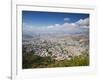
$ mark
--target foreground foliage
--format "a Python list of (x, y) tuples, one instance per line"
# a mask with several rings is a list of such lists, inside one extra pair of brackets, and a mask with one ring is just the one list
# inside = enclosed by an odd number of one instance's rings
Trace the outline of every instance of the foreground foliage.
[(88, 53), (85, 53), (82, 55), (72, 57), (70, 60), (66, 60), (68, 59), (58, 61), (51, 58), (50, 56), (46, 57), (42, 57), (35, 55), (34, 56), (34, 52), (29, 52), (31, 53), (23, 53), (22, 60), (22, 67), (23, 69), (30, 68), (42, 68), (57, 67), (65, 67), (80, 66), (88, 66), (89, 64), (89, 57)]

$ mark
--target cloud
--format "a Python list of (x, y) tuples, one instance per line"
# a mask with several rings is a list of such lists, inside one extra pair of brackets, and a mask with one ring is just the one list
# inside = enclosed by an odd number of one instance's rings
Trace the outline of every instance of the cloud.
[(89, 18), (84, 18), (86, 19), (81, 19), (75, 23), (78, 24), (80, 26), (89, 26)]
[(75, 23), (64, 23), (62, 26), (62, 27), (70, 29), (74, 29), (78, 27)]
[(71, 18), (66, 18), (68, 17), (64, 18), (64, 21), (69, 21), (70, 19)]
[(45, 28), (48, 32), (67, 32), (77, 29), (77, 25), (73, 23), (65, 23), (61, 25), (60, 24), (56, 24), (48, 26), (47, 29)]
[(33, 25), (28, 25), (24, 23), (23, 26), (23, 31), (26, 33), (30, 34), (39, 33), (39, 34), (50, 33), (55, 34), (53, 33), (60, 34), (60, 33), (64, 34), (62, 33), (66, 34), (79, 33), (85, 33), (87, 31), (88, 33), (89, 25), (89, 18), (84, 18), (86, 19), (81, 19), (75, 22), (71, 23), (66, 22), (62, 24), (56, 24), (48, 26), (36, 27), (31, 26)]
[(56, 28), (62, 26), (59, 24), (55, 24), (53, 25), (47, 26), (48, 29), (51, 29)]
[(51, 29), (54, 27), (54, 26), (51, 25), (46, 28)]

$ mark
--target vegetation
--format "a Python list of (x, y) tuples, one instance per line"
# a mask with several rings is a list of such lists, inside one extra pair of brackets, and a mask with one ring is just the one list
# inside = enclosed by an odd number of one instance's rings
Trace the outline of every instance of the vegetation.
[(23, 64), (22, 67), (23, 69), (30, 68), (41, 68), (56, 67), (65, 67), (80, 66), (88, 66), (89, 64), (89, 57), (88, 53), (84, 53), (83, 55), (75, 56), (76, 57), (71, 57), (71, 59), (70, 60), (66, 59), (58, 61), (51, 58), (50, 56), (46, 57), (42, 57), (35, 55), (34, 56), (34, 52), (29, 52), (31, 53), (23, 53), (22, 60), (23, 58), (22, 63)]

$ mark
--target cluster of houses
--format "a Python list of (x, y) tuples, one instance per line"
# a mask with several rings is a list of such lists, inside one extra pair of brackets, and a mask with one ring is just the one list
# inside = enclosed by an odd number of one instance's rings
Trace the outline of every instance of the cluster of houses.
[(66, 59), (70, 60), (71, 58), (71, 57), (80, 55), (87, 50), (88, 53), (89, 44), (88, 46), (88, 44), (86, 45), (82, 44), (82, 39), (80, 44), (80, 41), (72, 40), (73, 39), (68, 40), (64, 39), (54, 40), (56, 41), (48, 40), (42, 40), (38, 39), (40, 40), (33, 40), (29, 42), (24, 43), (23, 46), (24, 48), (22, 49), (26, 49), (23, 51), (26, 53), (34, 52), (34, 55), (37, 55), (43, 57), (49, 56), (55, 59), (56, 60), (62, 60)]

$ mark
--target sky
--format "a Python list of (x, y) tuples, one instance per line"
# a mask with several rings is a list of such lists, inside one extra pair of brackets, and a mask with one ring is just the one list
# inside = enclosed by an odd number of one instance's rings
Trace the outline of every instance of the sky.
[(66, 13), (62, 12), (64, 13), (58, 12), (47, 12), (31, 11), (22, 11), (22, 20), (23, 30), (23, 34), (27, 34), (34, 35), (34, 33), (41, 34), (49, 33), (52, 34), (56, 33), (57, 34), (62, 34), (62, 33), (66, 34), (79, 33), (83, 33), (88, 32), (89, 28), (89, 14), (79, 13)]

